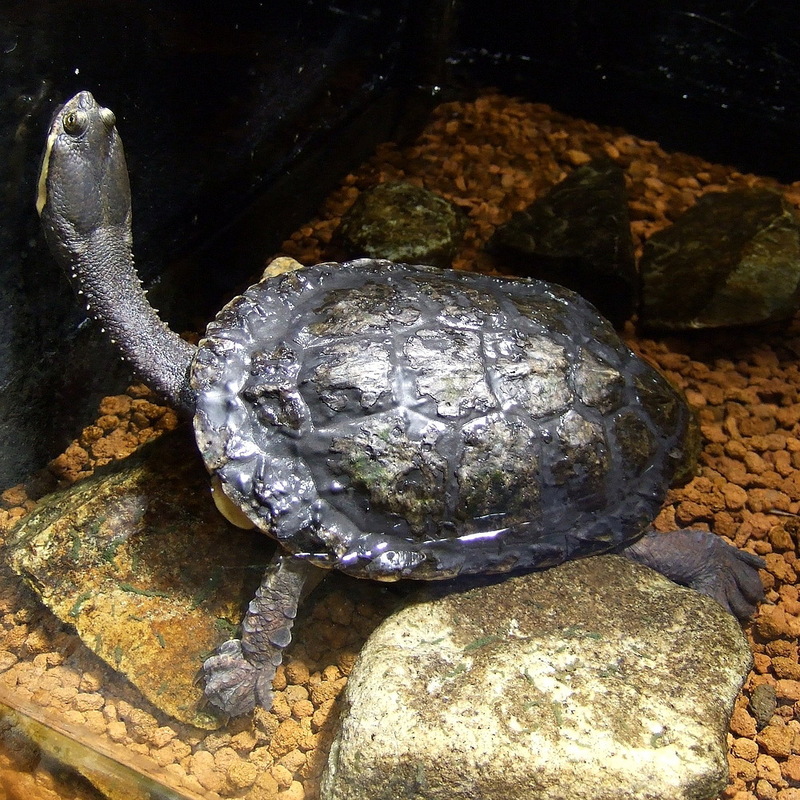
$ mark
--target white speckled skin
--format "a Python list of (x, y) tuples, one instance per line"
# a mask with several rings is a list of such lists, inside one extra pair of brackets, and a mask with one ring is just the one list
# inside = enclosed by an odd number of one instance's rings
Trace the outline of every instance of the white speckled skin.
[(54, 114), (42, 162), (37, 204), (48, 245), (69, 278), (90, 316), (102, 325), (103, 332), (138, 374), (143, 376), (154, 391), (184, 413), (191, 413), (194, 399), (189, 394), (187, 371), (195, 349), (167, 327), (146, 300), (134, 267), (131, 230), (131, 198), (125, 157), (112, 112), (98, 104), (89, 92), (79, 92)]

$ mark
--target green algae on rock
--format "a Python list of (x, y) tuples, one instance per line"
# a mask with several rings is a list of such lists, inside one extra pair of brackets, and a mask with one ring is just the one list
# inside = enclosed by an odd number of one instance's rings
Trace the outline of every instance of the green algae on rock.
[(499, 227), (489, 243), (489, 248), (497, 255), (502, 267), (516, 273), (556, 282), (582, 294), (615, 324), (619, 325), (631, 316), (635, 306), (636, 273), (623, 170), (609, 159), (601, 158), (579, 167), (524, 210), (515, 213), (507, 223)]
[(647, 330), (680, 330), (764, 323), (789, 319), (797, 309), (800, 296), (800, 220), (791, 205), (778, 192), (753, 188), (705, 194), (671, 226), (655, 233), (646, 241), (640, 262), (641, 296), (640, 321)]
[(443, 198), (423, 188), (401, 182), (388, 182), (362, 192), (351, 208), (344, 216), (335, 236), (334, 246), (340, 247), (347, 258), (362, 256), (387, 259), (395, 262), (422, 263), (444, 268), (450, 267), (466, 228), (466, 219), (462, 211)]
[(84, 644), (113, 668), (127, 677), (153, 705), (175, 718), (201, 728), (217, 728), (220, 722), (198, 707), (204, 694), (193, 682), (205, 656), (231, 635), (270, 552), (264, 537), (235, 529), (219, 515), (211, 498), (207, 478), (187, 429), (180, 429), (146, 446), (129, 458), (45, 499), (13, 532), (7, 545), (7, 558), (13, 570), (24, 579), (58, 618), (76, 629)]

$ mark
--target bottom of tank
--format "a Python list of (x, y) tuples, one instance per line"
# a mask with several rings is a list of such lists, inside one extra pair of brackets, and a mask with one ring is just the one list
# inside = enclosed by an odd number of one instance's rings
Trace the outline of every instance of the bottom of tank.
[[(400, 590), (334, 575), (304, 605), (284, 666), (278, 669), (274, 709), (231, 721), (214, 731), (179, 722), (143, 700), (140, 692), (87, 649), (68, 626), (40, 607), (32, 593), (3, 565), (0, 590), (0, 785), (10, 798), (180, 797), (313, 800), (332, 735), (337, 701), (362, 642), (398, 601)], [(800, 670), (797, 644), (790, 634), (800, 615), (797, 580), (800, 447), (800, 320), (776, 333), (753, 329), (654, 339), (639, 337), (628, 323), (625, 340), (682, 389), (697, 412), (704, 438), (698, 477), (671, 492), (656, 528), (705, 527), (766, 557), (766, 601), (748, 632), (756, 663), (736, 704), (729, 737), (731, 780), (726, 798), (778, 798), (800, 784)], [(440, 105), (418, 140), (406, 148), (387, 143), (329, 197), (319, 217), (310, 220), (284, 243), (282, 252), (308, 264), (329, 259), (332, 231), (362, 190), (382, 182), (405, 180), (439, 193), (469, 214), (466, 235), (453, 263), (456, 268), (493, 272), (498, 265), (483, 248), (497, 227), (578, 166), (601, 154), (625, 169), (635, 249), (639, 254), (647, 237), (671, 223), (702, 194), (753, 185), (780, 190), (795, 208), (800, 207), (800, 185), (784, 186), (687, 155), (666, 153), (655, 143), (559, 114), (547, 107), (489, 93), (471, 102)], [(143, 387), (132, 387), (129, 395), (105, 399), (95, 421), (43, 475), (1, 494), (0, 527), (3, 537), (31, 509), (45, 484), (70, 483), (89, 474), (96, 465), (126, 456), (143, 441), (175, 426), (174, 416), (155, 406)], [(759, 733), (748, 705), (752, 692), (761, 684), (775, 687), (778, 705), (771, 724)]]

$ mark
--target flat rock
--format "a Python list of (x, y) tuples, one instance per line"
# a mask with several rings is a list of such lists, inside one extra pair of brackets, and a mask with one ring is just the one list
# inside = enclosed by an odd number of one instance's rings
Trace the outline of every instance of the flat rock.
[(234, 528), (217, 511), (210, 495), (208, 478), (189, 430), (181, 429), (146, 446), (131, 457), (43, 500), (16, 528), (6, 546), (6, 560), (59, 619), (75, 628), (85, 645), (134, 684), (153, 705), (177, 719), (204, 728), (217, 728), (221, 722), (202, 709), (202, 688), (194, 683), (203, 659), (233, 632), (268, 560), (267, 537)]
[(576, 291), (594, 304), (614, 325), (620, 325), (634, 313), (637, 278), (623, 171), (609, 159), (600, 158), (577, 168), (523, 211), (516, 212), (507, 223), (498, 227), (488, 246), (497, 255), (502, 270), (555, 282)]
[(435, 597), (424, 589), (420, 600), (390, 617), (371, 636), (356, 662), (345, 690), (340, 723), (322, 783), (322, 800), (393, 800), (397, 797), (514, 800), (699, 800), (716, 797), (727, 785), (726, 733), (735, 698), (753, 659), (737, 621), (714, 602), (620, 556), (599, 556), (495, 584)]
[(362, 192), (353, 205), (345, 214), (334, 236), (333, 246), (338, 256), (344, 259), (360, 257), (382, 258), (401, 263), (424, 264), (445, 268), (450, 268), (466, 228), (466, 217), (460, 209), (433, 192), (404, 182), (387, 182)]
[(646, 242), (640, 262), (641, 292), (640, 324), (648, 330), (680, 330), (766, 323), (789, 319), (798, 308), (800, 297), (800, 219), (790, 204), (780, 195), (769, 190), (753, 188), (705, 194), (671, 226), (652, 235)]

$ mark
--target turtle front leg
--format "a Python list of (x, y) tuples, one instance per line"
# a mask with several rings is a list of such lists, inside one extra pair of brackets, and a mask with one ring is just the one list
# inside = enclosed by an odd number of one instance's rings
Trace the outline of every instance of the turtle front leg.
[(201, 677), (204, 681), (206, 698), (211, 704), (228, 716), (237, 716), (251, 712), (257, 705), (269, 709), (273, 700), (271, 685), (277, 669), (282, 660), (283, 651), (291, 640), (291, 629), (304, 588), (309, 591), (316, 583), (316, 574), (323, 571), (308, 563), (283, 553), (279, 549), (266, 569), (254, 598), (249, 605), (241, 626), (241, 639), (232, 639), (225, 642), (205, 661), (201, 670)]
[(696, 530), (677, 530), (669, 533), (649, 532), (635, 543), (621, 552), (628, 557), (659, 572), (676, 583), (690, 587), (713, 598), (727, 610), (740, 619), (745, 620), (753, 615), (756, 605), (764, 597), (764, 590), (757, 570), (764, 567), (764, 561), (760, 557), (733, 547), (712, 533)]

